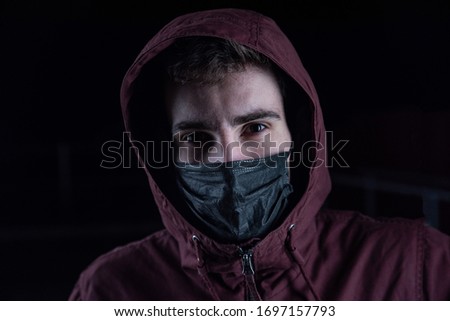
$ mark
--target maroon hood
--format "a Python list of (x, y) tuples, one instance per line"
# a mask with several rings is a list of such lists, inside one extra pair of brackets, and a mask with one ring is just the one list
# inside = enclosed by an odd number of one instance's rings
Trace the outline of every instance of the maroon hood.
[[(450, 238), (425, 226), (421, 220), (389, 219), (372, 219), (357, 212), (320, 210), (330, 190), (330, 181), (325, 162), (326, 152), (324, 148), (317, 150), (315, 163), (307, 173), (309, 178), (297, 197), (284, 221), (251, 249), (219, 243), (204, 235), (185, 219), (176, 191), (176, 183), (165, 166), (147, 166), (146, 170), (152, 191), (166, 228), (143, 239), (115, 249), (95, 260), (82, 274), (71, 295), (71, 299), (86, 300), (237, 300), (248, 299), (281, 300), (395, 300), (450, 299), (450, 287), (448, 273), (450, 262)], [(178, 38), (189, 36), (208, 36), (228, 38), (255, 49), (271, 59), (294, 80), (294, 89), (310, 98), (313, 139), (325, 147), (325, 133), (319, 101), (311, 81), (291, 43), (272, 20), (252, 11), (229, 9), (220, 9), (189, 14), (175, 19), (150, 40), (126, 74), (121, 91), (121, 99), (125, 126), (135, 146), (141, 148), (140, 138), (159, 143), (171, 136), (162, 99), (161, 76), (158, 71), (160, 53)], [(301, 133), (302, 126), (290, 126), (291, 134)], [(287, 111), (302, 107), (298, 105), (285, 104)]]
[[(148, 99), (140, 99), (141, 89), (137, 89), (143, 70), (156, 63), (158, 55), (179, 38), (191, 36), (210, 36), (230, 39), (254, 49), (268, 57), (296, 82), (299, 91), (304, 91), (310, 99), (312, 107), (313, 139), (325, 147), (325, 131), (319, 100), (313, 84), (298, 55), (292, 44), (272, 19), (252, 11), (237, 9), (217, 9), (188, 14), (178, 17), (166, 25), (146, 44), (126, 74), (121, 89), (121, 104), (126, 130), (134, 140), (137, 136), (135, 133), (144, 127), (152, 127), (151, 120), (157, 124), (166, 121), (161, 110), (165, 108), (155, 97), (161, 94), (161, 90), (149, 85), (144, 91), (154, 96)], [(261, 241), (258, 247), (265, 248), (265, 244), (273, 244), (274, 240), (285, 240), (290, 225), (295, 224), (297, 237), (302, 239), (306, 247), (306, 233), (311, 236), (314, 232), (313, 219), (325, 200), (330, 190), (330, 181), (328, 171), (324, 163), (326, 156), (325, 148), (317, 149), (315, 164), (310, 168), (308, 184), (302, 196), (297, 198), (298, 202), (282, 224)], [(176, 199), (161, 187), (162, 182), (167, 185), (167, 177), (159, 174), (164, 171), (160, 169), (150, 169), (147, 165), (146, 170), (152, 191), (162, 216), (163, 223), (170, 233), (181, 243), (185, 243), (187, 238), (197, 235), (211, 248), (226, 251), (229, 246), (218, 244), (201, 233), (182, 216), (177, 209)], [(147, 109), (147, 116), (137, 116), (142, 123), (136, 124), (132, 121), (135, 110)], [(161, 134), (150, 130), (145, 139), (152, 141), (162, 140)], [(152, 72), (147, 72), (147, 77), (152, 78)], [(295, 132), (299, 128), (290, 128), (291, 132)], [(142, 120), (148, 117), (148, 125)], [(174, 181), (169, 184), (175, 185)]]

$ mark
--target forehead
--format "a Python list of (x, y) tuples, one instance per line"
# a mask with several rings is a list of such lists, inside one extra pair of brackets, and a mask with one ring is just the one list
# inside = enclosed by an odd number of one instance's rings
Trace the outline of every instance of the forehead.
[(170, 118), (172, 123), (181, 120), (209, 119), (210, 120), (226, 117), (234, 117), (258, 110), (264, 110), (271, 111), (283, 114), (283, 106), (281, 92), (276, 78), (271, 71), (256, 67), (248, 66), (245, 71), (228, 73), (222, 81), (214, 84), (202, 84), (190, 83), (182, 85), (170, 85), (167, 92), (167, 106)]

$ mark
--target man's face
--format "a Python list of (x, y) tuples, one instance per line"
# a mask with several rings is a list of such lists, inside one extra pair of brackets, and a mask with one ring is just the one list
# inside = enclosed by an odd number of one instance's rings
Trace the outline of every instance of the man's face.
[(194, 83), (183, 85), (172, 86), (168, 93), (168, 111), (172, 126), (172, 132), (177, 150), (175, 154), (177, 161), (194, 164), (199, 163), (225, 162), (263, 157), (289, 150), (291, 145), (291, 136), (286, 122), (281, 93), (275, 77), (271, 72), (252, 66), (248, 66), (245, 71), (230, 73), (221, 82), (211, 85), (202, 85)]

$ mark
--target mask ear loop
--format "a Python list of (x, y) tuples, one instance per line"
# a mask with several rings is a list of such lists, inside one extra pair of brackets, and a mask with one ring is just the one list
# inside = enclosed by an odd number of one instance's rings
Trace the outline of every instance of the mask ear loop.
[(286, 238), (285, 242), (285, 246), (288, 252), (293, 260), (299, 267), (303, 277), (307, 284), (314, 298), (314, 300), (319, 301), (321, 300), (319, 296), (316, 292), (312, 284), (312, 282), (306, 273), (305, 270), (303, 263), (303, 260), (293, 244), (292, 243), (292, 231), (295, 227), (295, 224), (291, 224), (288, 229), (287, 237)]
[(194, 234), (192, 237), (192, 241), (194, 242), (194, 247), (196, 252), (197, 262), (197, 269), (198, 273), (202, 279), (206, 287), (213, 298), (213, 300), (220, 301), (220, 299), (217, 293), (213, 287), (208, 277), (208, 273), (205, 262), (203, 258), (201, 247), (201, 243), (200, 240), (197, 235)]

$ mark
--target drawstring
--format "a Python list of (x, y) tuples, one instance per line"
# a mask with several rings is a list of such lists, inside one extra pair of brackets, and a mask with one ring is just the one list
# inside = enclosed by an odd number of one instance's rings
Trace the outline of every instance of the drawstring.
[(205, 262), (203, 259), (202, 252), (200, 248), (200, 239), (195, 235), (192, 236), (192, 241), (194, 242), (195, 252), (196, 250), (197, 264), (197, 270), (202, 279), (213, 298), (214, 300), (219, 301), (220, 301), (220, 299), (217, 293), (213, 287), (208, 277)]
[(306, 273), (303, 265), (303, 261), (295, 247), (294, 245), (293, 247), (292, 240), (291, 231), (295, 228), (295, 224), (291, 224), (288, 229), (288, 233), (286, 239), (285, 245), (288, 251), (292, 258), (297, 264), (298, 265), (303, 276), (313, 296), (316, 301), (320, 301), (320, 298), (316, 292), (314, 288), (310, 279)]

